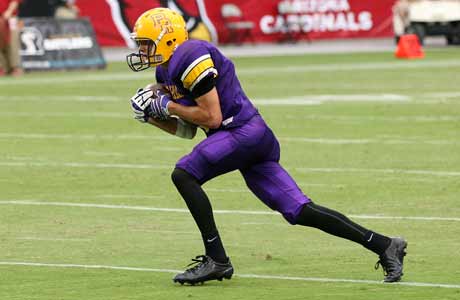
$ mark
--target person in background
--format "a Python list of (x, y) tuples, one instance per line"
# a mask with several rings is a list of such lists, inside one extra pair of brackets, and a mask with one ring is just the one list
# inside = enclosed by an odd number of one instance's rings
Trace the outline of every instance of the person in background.
[(21, 0), (19, 8), (19, 14), (18, 14), (20, 18), (37, 17), (53, 17), (55, 9), (53, 3), (56, 0)]
[(55, 18), (64, 19), (74, 19), (78, 18), (79, 13), (79, 9), (76, 5), (74, 0), (55, 0), (56, 3), (54, 15)]
[(79, 11), (78, 7), (75, 4), (75, 0), (22, 0), (19, 9), (19, 17), (38, 17), (59, 18), (70, 19), (77, 18)]
[(19, 53), (19, 32), (17, 14), (17, 10), (20, 0), (0, 0), (0, 63), (2, 67), (0, 70), (0, 76), (7, 75), (17, 76), (22, 75), (23, 71), (22, 71)]
[(393, 27), (395, 38), (396, 43), (398, 43), (400, 38), (406, 31), (407, 26), (410, 24), (409, 13), (410, 5), (415, 2), (420, 0), (397, 0), (392, 8), (393, 12)]

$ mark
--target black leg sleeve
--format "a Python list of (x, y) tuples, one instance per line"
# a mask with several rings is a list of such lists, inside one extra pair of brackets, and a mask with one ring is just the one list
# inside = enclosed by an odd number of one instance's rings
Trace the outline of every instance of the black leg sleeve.
[(307, 203), (303, 208), (297, 219), (297, 224), (316, 228), (333, 235), (353, 241), (362, 245), (366, 248), (380, 255), (384, 252), (391, 242), (390, 238), (369, 230), (354, 222), (339, 212), (311, 203)]
[(211, 204), (206, 194), (197, 180), (192, 175), (181, 169), (175, 168), (171, 176), (174, 183), (189, 209), (201, 233), (207, 254), (216, 261), (223, 262), (227, 261), (227, 257), (216, 226), (213, 215)]
[(171, 176), (172, 180), (182, 197), (185, 201), (202, 235), (211, 235), (218, 231), (217, 230), (214, 219), (211, 204), (207, 196), (196, 179), (184, 170), (177, 168), (175, 168)]

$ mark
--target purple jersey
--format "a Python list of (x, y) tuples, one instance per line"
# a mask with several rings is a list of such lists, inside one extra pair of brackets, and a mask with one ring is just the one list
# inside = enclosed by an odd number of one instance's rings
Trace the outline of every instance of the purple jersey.
[(207, 131), (208, 135), (223, 129), (238, 127), (244, 124), (255, 115), (258, 114), (257, 110), (249, 100), (245, 94), (236, 75), (233, 63), (227, 58), (212, 44), (206, 41), (192, 40), (188, 40), (179, 46), (175, 51), (170, 59), (167, 67), (160, 66), (156, 68), (156, 78), (157, 82), (164, 84), (172, 95), (174, 101), (180, 104), (189, 106), (196, 105), (193, 94), (194, 88), (203, 80), (210, 76), (216, 79), (216, 88), (219, 96), (221, 109), (223, 117), (222, 125), (218, 129)]
[(189, 40), (180, 45), (175, 51), (170, 59), (167, 67), (160, 66), (156, 68), (156, 76), (157, 82), (164, 84), (171, 94), (174, 101), (180, 104), (188, 106), (197, 105), (194, 96), (201, 95), (211, 88), (214, 80), (219, 98), (223, 119), (220, 128), (206, 131), (208, 137), (195, 146), (191, 153), (181, 158), (175, 166), (189, 173), (201, 184), (219, 175), (238, 169), (242, 174), (248, 186), (254, 194), (270, 207), (280, 212), (289, 222), (294, 224), (304, 204), (312, 201), (304, 195), (295, 182), (279, 164), (280, 149), (278, 141), (243, 91), (236, 75), (233, 63), (228, 59), (213, 45), (205, 41)]

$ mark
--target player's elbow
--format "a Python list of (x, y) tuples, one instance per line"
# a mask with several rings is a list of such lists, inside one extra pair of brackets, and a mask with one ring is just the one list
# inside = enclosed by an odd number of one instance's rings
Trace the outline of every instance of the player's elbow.
[(218, 115), (216, 116), (212, 116), (209, 120), (207, 126), (208, 128), (212, 129), (216, 129), (220, 127), (222, 123), (222, 115)]
[(221, 123), (215, 122), (213, 122), (211, 123), (208, 124), (210, 125), (206, 126), (210, 129), (216, 129), (220, 127)]

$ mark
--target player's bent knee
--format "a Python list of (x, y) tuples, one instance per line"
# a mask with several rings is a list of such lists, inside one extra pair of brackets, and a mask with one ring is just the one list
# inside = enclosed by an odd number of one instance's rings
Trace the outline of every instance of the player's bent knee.
[(196, 182), (196, 179), (191, 175), (184, 170), (179, 168), (175, 168), (172, 173), (171, 176), (171, 178), (174, 184), (178, 187), (186, 185), (188, 183), (192, 182)]
[(316, 209), (318, 206), (312, 202), (303, 205), (302, 210), (301, 208), (300, 212), (296, 218), (295, 224), (306, 226), (308, 226), (315, 227), (317, 219)]

